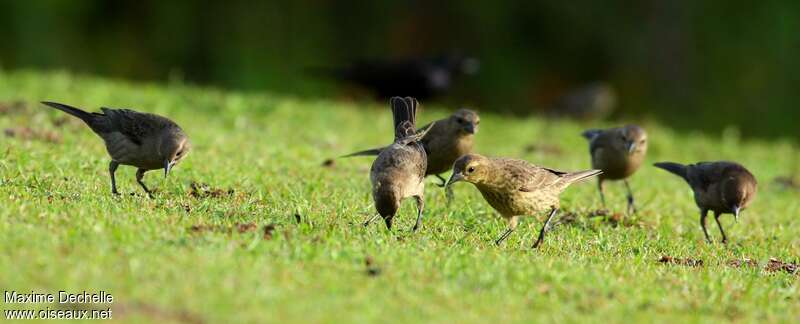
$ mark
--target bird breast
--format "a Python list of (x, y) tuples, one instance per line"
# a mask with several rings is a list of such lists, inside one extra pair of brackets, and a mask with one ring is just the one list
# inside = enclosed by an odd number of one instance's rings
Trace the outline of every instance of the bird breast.
[(477, 185), (478, 188), (482, 195), (489, 204), (505, 217), (527, 215), (533, 214), (559, 206), (559, 202), (558, 197), (545, 190), (538, 190), (527, 192), (516, 190), (500, 190), (483, 185)]

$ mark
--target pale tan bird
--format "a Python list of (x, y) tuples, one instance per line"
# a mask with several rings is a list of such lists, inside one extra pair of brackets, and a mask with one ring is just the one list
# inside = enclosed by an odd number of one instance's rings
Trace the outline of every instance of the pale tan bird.
[(722, 237), (722, 243), (727, 243), (727, 238), (718, 217), (725, 213), (732, 213), (737, 221), (741, 211), (748, 207), (755, 196), (757, 189), (757, 182), (754, 176), (748, 170), (738, 163), (725, 161), (716, 162), (702, 162), (686, 165), (670, 162), (664, 162), (656, 163), (655, 166), (668, 171), (683, 178), (693, 190), (695, 202), (700, 209), (700, 224), (706, 239), (710, 244), (711, 240), (706, 229), (706, 218), (709, 210), (714, 212), (714, 216)]
[[(474, 136), (478, 131), (480, 119), (477, 113), (468, 109), (459, 109), (447, 118), (437, 120), (420, 128), (418, 131), (429, 129), (426, 135), (419, 141), (425, 150), (427, 158), (427, 168), (425, 172), (426, 176), (435, 175), (441, 182), (440, 187), (444, 187), (446, 180), (440, 175), (450, 170), (456, 159), (472, 151), (474, 144)], [(377, 155), (387, 148), (383, 147), (352, 153), (342, 157)], [(448, 199), (452, 198), (452, 193), (448, 188), (447, 195)]]
[[(416, 115), (417, 103), (416, 99), (409, 97), (393, 97), (390, 101), (393, 115), (395, 130), (395, 142), (382, 150), (373, 163), (370, 172), (370, 178), (372, 185), (372, 194), (377, 212), (384, 219), (387, 229), (391, 230), (393, 219), (402, 201), (406, 198), (411, 197), (415, 198), (417, 205), (417, 219), (413, 228), (414, 232), (421, 226), (424, 206), (424, 180), (427, 161), (425, 150), (419, 142), (425, 135), (427, 131), (416, 131)], [(367, 225), (376, 217), (373, 217), (363, 225)]]
[(108, 153), (112, 159), (109, 165), (109, 170), (113, 194), (118, 194), (115, 178), (115, 172), (119, 165), (130, 165), (138, 168), (136, 175), (137, 182), (152, 199), (151, 192), (142, 181), (145, 172), (164, 168), (165, 178), (174, 166), (187, 155), (190, 149), (190, 143), (187, 136), (177, 124), (167, 118), (147, 113), (142, 113), (127, 109), (121, 109), (101, 108), (102, 113), (89, 113), (80, 109), (59, 103), (49, 102), (41, 102), (46, 105), (65, 112), (82, 120), (98, 135), (103, 139)]
[(589, 140), (592, 168), (604, 171), (598, 178), (598, 188), (602, 204), (605, 206), (605, 200), (603, 190), (603, 181), (608, 180), (623, 180), (627, 191), (628, 213), (636, 213), (634, 197), (627, 179), (636, 172), (644, 160), (648, 145), (647, 134), (641, 127), (634, 125), (629, 125), (622, 127), (602, 130), (596, 129), (585, 131), (582, 135)]
[(536, 166), (523, 160), (503, 158), (490, 158), (476, 154), (468, 154), (458, 159), (453, 166), (453, 173), (447, 184), (448, 186), (459, 181), (466, 181), (475, 185), (489, 204), (508, 221), (508, 229), (497, 239), (496, 244), (500, 244), (517, 228), (519, 216), (529, 216), (546, 210), (550, 211), (546, 220), (533, 247), (537, 248), (542, 242), (552, 219), (560, 208), (560, 195), (570, 184), (603, 173), (599, 170), (590, 170), (571, 173)]

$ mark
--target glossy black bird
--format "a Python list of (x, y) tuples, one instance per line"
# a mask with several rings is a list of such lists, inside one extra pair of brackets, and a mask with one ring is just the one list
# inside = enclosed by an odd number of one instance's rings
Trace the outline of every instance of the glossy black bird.
[(452, 54), (428, 58), (415, 58), (396, 60), (359, 60), (349, 66), (338, 68), (319, 68), (311, 69), (311, 72), (328, 76), (340, 80), (349, 82), (371, 90), (378, 98), (389, 98), (393, 96), (410, 96), (423, 100), (439, 96), (447, 92), (458, 77), (476, 73), (479, 67), (478, 60), (462, 55)]

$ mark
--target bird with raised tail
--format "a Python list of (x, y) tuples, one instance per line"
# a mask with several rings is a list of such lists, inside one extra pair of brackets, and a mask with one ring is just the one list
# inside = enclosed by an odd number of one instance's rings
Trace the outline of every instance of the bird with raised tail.
[[(479, 131), (480, 119), (477, 113), (471, 110), (462, 108), (456, 111), (448, 117), (435, 121), (420, 128), (418, 132), (429, 129), (428, 133), (418, 141), (425, 150), (427, 161), (426, 176), (434, 175), (441, 180), (440, 187), (444, 187), (446, 180), (440, 175), (450, 170), (456, 159), (472, 151), (474, 143), (474, 136)], [(388, 147), (382, 147), (352, 153), (342, 157), (378, 155)], [(448, 201), (452, 198), (452, 192), (448, 189), (447, 193)]]
[(101, 108), (101, 113), (95, 112), (90, 113), (80, 109), (63, 104), (52, 102), (41, 102), (45, 105), (63, 111), (80, 119), (90, 127), (104, 142), (111, 161), (109, 165), (112, 193), (118, 194), (115, 178), (115, 172), (119, 165), (127, 165), (137, 167), (136, 180), (150, 198), (154, 197), (143, 181), (144, 172), (163, 168), (165, 177), (169, 174), (170, 170), (187, 155), (190, 149), (190, 143), (186, 134), (176, 123), (162, 116), (125, 109)]
[(754, 176), (744, 167), (738, 163), (725, 161), (703, 162), (685, 165), (671, 162), (654, 163), (656, 167), (666, 170), (681, 177), (689, 184), (693, 191), (695, 201), (700, 210), (700, 222), (706, 241), (712, 242), (706, 229), (706, 218), (709, 211), (713, 211), (716, 222), (722, 236), (722, 243), (727, 243), (727, 238), (719, 219), (722, 214), (728, 213), (733, 214), (737, 221), (741, 211), (748, 207), (755, 196), (757, 189), (757, 182)]
[(491, 158), (476, 154), (468, 154), (455, 161), (453, 168), (453, 174), (446, 184), (449, 186), (456, 182), (465, 181), (474, 184), (489, 204), (502, 215), (508, 224), (506, 231), (494, 242), (499, 245), (516, 229), (520, 216), (529, 216), (549, 209), (549, 213), (532, 248), (538, 248), (542, 243), (552, 219), (557, 213), (560, 207), (560, 194), (571, 184), (601, 174), (602, 170), (591, 170), (576, 172), (564, 172), (537, 166), (523, 160), (504, 158)]
[[(417, 219), (412, 231), (415, 231), (421, 226), (424, 206), (424, 179), (427, 166), (426, 152), (419, 142), (425, 135), (428, 130), (416, 131), (416, 117), (417, 103), (416, 99), (409, 97), (393, 97), (390, 101), (393, 114), (395, 137), (394, 143), (383, 149), (374, 161), (370, 170), (370, 178), (372, 185), (372, 194), (375, 207), (379, 215), (384, 219), (387, 229), (391, 230), (393, 219), (401, 203), (405, 198), (414, 197), (417, 204)], [(366, 227), (377, 215), (364, 223)]]

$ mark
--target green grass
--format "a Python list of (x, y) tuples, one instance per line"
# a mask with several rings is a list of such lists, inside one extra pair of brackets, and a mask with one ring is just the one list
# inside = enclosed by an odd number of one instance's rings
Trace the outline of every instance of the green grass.
[[(618, 226), (584, 215), (601, 207), (593, 182), (574, 185), (562, 196), (563, 209), (578, 213), (577, 221), (554, 228), (540, 250), (529, 249), (545, 215), (527, 218), (502, 247), (492, 245), (506, 225), (470, 184), (455, 185), (456, 202), (447, 208), (442, 190), (428, 182), (425, 225), (417, 234), (408, 232), (414, 221), (414, 201), (404, 202), (391, 233), (378, 221), (368, 228), (358, 225), (373, 212), (368, 175), (370, 158), (338, 159), (333, 167), (321, 167), (322, 160), (352, 151), (390, 142), (392, 130), (387, 106), (237, 93), (175, 84), (137, 84), (58, 73), (0, 72), (0, 102), (23, 101), (24, 106), (0, 114), (0, 128), (28, 127), (58, 135), (60, 143), (14, 137), (0, 137), (0, 286), (7, 290), (47, 292), (101, 290), (114, 294), (114, 318), (127, 321), (411, 322), (652, 321), (705, 321), (720, 320), (786, 322), (800, 320), (799, 276), (762, 270), (769, 257), (796, 263), (800, 254), (799, 192), (780, 187), (772, 179), (793, 169), (789, 142), (740, 141), (734, 128), (716, 134), (676, 133), (653, 122), (641, 121), (651, 135), (647, 163), (631, 180), (641, 211)], [(41, 100), (61, 101), (94, 110), (101, 106), (128, 107), (169, 116), (182, 125), (194, 143), (193, 150), (166, 180), (158, 171), (148, 174), (144, 181), (157, 190), (156, 199), (147, 199), (134, 181), (134, 168), (122, 166), (116, 174), (122, 196), (112, 197), (107, 169), (108, 158), (99, 138), (79, 122), (36, 103)], [(758, 196), (736, 225), (730, 215), (722, 218), (732, 242), (726, 246), (703, 242), (697, 212), (687, 184), (650, 164), (662, 160), (687, 161), (733, 159), (746, 165), (760, 181)], [(541, 165), (567, 170), (588, 169), (587, 145), (579, 132), (590, 125), (483, 114), (475, 151), (488, 155), (516, 157)], [(606, 187), (611, 210), (623, 211), (625, 202), (622, 185), (614, 182)], [(656, 261), (664, 255), (702, 259), (704, 267), (660, 264)], [(191, 195), (190, 183), (199, 182), (224, 191), (219, 196), (197, 197)], [(421, 122), (445, 116), (450, 107), (425, 107), (420, 115)], [(750, 258), (761, 263), (758, 268), (732, 268), (725, 263), (736, 258)], [(560, 150), (527, 151), (526, 145), (550, 143)], [(368, 276), (364, 259), (369, 256), (381, 273)], [(239, 232), (236, 224), (256, 223), (258, 229)], [(275, 223), (271, 238), (264, 237), (261, 227)], [(711, 219), (708, 226), (715, 240), (720, 236)]]

